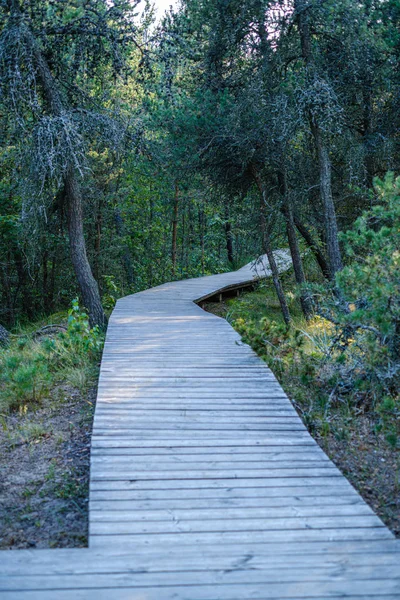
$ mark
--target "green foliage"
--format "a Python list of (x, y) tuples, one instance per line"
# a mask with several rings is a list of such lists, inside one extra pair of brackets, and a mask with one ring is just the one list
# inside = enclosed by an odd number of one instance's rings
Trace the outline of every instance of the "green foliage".
[(5, 350), (1, 354), (6, 355), (1, 357), (0, 402), (0, 406), (4, 405), (23, 405), (30, 402), (37, 402), (46, 394), (49, 389), (51, 380), (51, 376), (46, 362), (40, 354), (33, 353), (28, 355), (25, 351), (14, 355), (10, 350)]
[(60, 382), (69, 381), (68, 375), (72, 369), (79, 371), (71, 380), (71, 386), (75, 383), (76, 387), (85, 387), (91, 382), (96, 372), (103, 341), (103, 337), (97, 327), (90, 328), (87, 314), (81, 311), (77, 300), (75, 299), (68, 314), (67, 328), (65, 332), (41, 340), (26, 334), (13, 340), (9, 347), (0, 350), (0, 411), (6, 411), (12, 409), (26, 410), (29, 406), (39, 403)]
[(242, 335), (245, 342), (250, 344), (255, 351), (266, 361), (268, 365), (279, 378), (286, 372), (288, 368), (293, 366), (294, 361), (302, 358), (302, 347), (304, 344), (304, 339), (298, 330), (289, 328), (285, 324), (274, 321), (264, 317), (256, 323), (252, 322), (246, 322), (245, 318), (239, 316), (233, 323), (238, 332)]
[(341, 388), (351, 395), (354, 403), (373, 410), (379, 405), (383, 416), (388, 402), (380, 398), (395, 398), (400, 384), (400, 178), (395, 179), (392, 173), (383, 180), (376, 179), (377, 204), (356, 220), (353, 227), (341, 236), (348, 261), (347, 266), (337, 275), (336, 286), (345, 302), (339, 302), (325, 288), (321, 288), (317, 306), (320, 314), (331, 322), (332, 328), (329, 347), (326, 353), (326, 360), (337, 371)]
[(400, 395), (388, 396), (383, 397), (376, 407), (379, 418), (377, 425), (377, 431), (383, 431), (388, 442), (393, 447), (397, 447), (400, 439)]
[[(393, 367), (400, 358), (400, 177), (396, 179), (390, 172), (383, 181), (376, 178), (375, 183), (379, 204), (358, 218), (351, 229), (342, 236), (346, 252), (351, 262), (338, 274), (337, 281), (340, 288), (347, 299), (354, 304), (354, 309), (343, 318), (343, 325), (349, 324), (357, 333), (366, 337), (367, 343), (371, 338), (377, 342), (376, 349), (378, 353), (375, 360), (391, 361)], [(374, 353), (371, 347), (368, 351)]]
[(119, 296), (120, 291), (112, 276), (107, 275), (103, 275), (103, 279), (105, 283), (106, 291), (102, 298), (102, 303), (105, 310), (111, 311), (114, 307), (117, 300)]
[(96, 355), (100, 350), (102, 346), (102, 337), (97, 326), (90, 328), (88, 315), (80, 309), (78, 297), (72, 301), (72, 306), (68, 313), (68, 321), (67, 332), (60, 335), (60, 339), (66, 350), (77, 352), (79, 356), (84, 356), (88, 354)]
[(330, 321), (332, 328), (328, 346), (325, 353), (325, 364), (336, 373), (337, 381), (334, 395), (347, 397), (352, 404), (366, 410), (372, 410), (378, 415), (379, 427), (385, 431), (391, 444), (395, 446), (399, 437), (398, 416), (398, 391), (400, 384), (400, 178), (395, 179), (393, 174), (389, 173), (384, 180), (375, 179), (378, 204), (362, 214), (348, 231), (341, 236), (348, 261), (347, 266), (337, 275), (336, 286), (345, 302), (339, 302), (325, 288), (320, 288), (318, 307), (319, 313)]

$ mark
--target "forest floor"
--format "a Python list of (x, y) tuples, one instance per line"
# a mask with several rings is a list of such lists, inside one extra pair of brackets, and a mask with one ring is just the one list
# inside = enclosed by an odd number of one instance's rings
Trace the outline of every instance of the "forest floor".
[[(66, 314), (60, 313), (40, 322), (28, 324), (13, 335), (9, 346), (0, 348), (0, 549), (71, 547), (86, 547), (88, 542), (88, 502), (91, 434), (103, 336), (90, 328), (85, 314), (75, 309)], [(48, 334), (46, 329), (49, 323), (60, 323)], [(37, 337), (37, 331), (41, 331), (44, 325), (46, 333)]]
[(43, 399), (38, 407), (26, 411), (14, 412), (1, 418), (0, 441), (0, 549), (71, 547), (86, 547), (88, 538), (88, 497), (90, 442), (96, 392), (95, 388), (83, 391), (64, 384), (52, 389), (49, 397)]
[[(379, 414), (370, 407), (364, 407), (358, 403), (352, 404), (352, 399), (341, 398), (336, 402), (330, 402), (329, 390), (322, 390), (318, 376), (303, 377), (308, 367), (300, 364), (294, 368), (293, 363), (305, 361), (304, 354), (297, 354), (288, 366), (284, 366), (288, 349), (283, 338), (281, 351), (278, 333), (278, 341), (272, 340), (278, 349), (270, 365), (312, 436), (353, 485), (364, 499), (396, 535), (400, 538), (400, 450), (399, 439), (394, 446), (388, 442), (385, 432), (380, 423)], [(279, 306), (270, 285), (263, 284), (257, 291), (243, 294), (241, 297), (216, 303), (208, 303), (204, 309), (226, 319), (243, 335), (246, 342), (253, 346), (262, 358), (266, 358), (260, 350), (260, 340), (267, 336), (265, 326), (261, 322), (262, 317), (273, 323), (282, 324)], [(307, 327), (312, 327), (301, 318), (293, 298), (294, 326), (307, 333)], [(288, 274), (287, 289), (295, 289)], [(270, 348), (271, 339), (267, 344)]]

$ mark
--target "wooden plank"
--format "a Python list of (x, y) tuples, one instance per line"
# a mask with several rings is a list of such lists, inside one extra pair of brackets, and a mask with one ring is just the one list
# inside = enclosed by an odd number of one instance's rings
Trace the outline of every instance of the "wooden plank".
[[(367, 542), (314, 542), (310, 543), (294, 542), (290, 545), (273, 543), (258, 544), (254, 543), (236, 546), (231, 544), (214, 547), (185, 546), (185, 552), (181, 553), (179, 545), (164, 547), (161, 542), (155, 550), (153, 546), (141, 546), (139, 552), (128, 553), (104, 549), (99, 551), (83, 549), (33, 550), (21, 550), (17, 552), (3, 552), (2, 556), (7, 562), (7, 575), (74, 574), (132, 571), (133, 564), (137, 570), (157, 571), (170, 570), (176, 571), (178, 559), (180, 569), (201, 571), (219, 567), (224, 570), (238, 568), (241, 564), (259, 568), (277, 566), (299, 566), (309, 567), (315, 565), (325, 566), (356, 565), (380, 565), (391, 564), (398, 567), (398, 554), (400, 547), (400, 540), (371, 541)], [(5, 576), (4, 560), (0, 564), (0, 576)]]
[[(179, 582), (179, 587), (196, 586), (241, 586), (246, 585), (250, 586), (262, 585), (270, 587), (276, 584), (291, 583), (295, 580), (298, 584), (316, 582), (324, 584), (331, 582), (337, 582), (339, 586), (349, 580), (356, 580), (362, 589), (367, 589), (368, 583), (372, 583), (373, 590), (377, 570), (369, 566), (355, 566), (347, 567), (343, 565), (340, 569), (333, 567), (315, 566), (311, 571), (293, 567), (289, 569), (281, 567), (278, 574), (274, 568), (259, 570), (244, 567), (235, 569), (222, 573), (218, 570), (212, 569), (205, 572), (189, 571), (182, 571), (178, 568), (176, 572), (151, 573), (141, 572), (118, 574), (96, 574), (95, 578), (90, 574), (72, 575), (34, 575), (22, 581), (17, 577), (10, 577), (0, 582), (0, 592), (15, 590), (57, 590), (61, 588), (78, 589), (99, 589), (111, 586), (115, 589), (130, 587), (144, 588), (155, 587), (166, 590)], [(381, 581), (392, 581), (391, 592), (400, 590), (400, 572), (394, 573), (391, 565), (381, 565), (379, 576)]]
[(141, 547), (151, 544), (156, 545), (161, 543), (167, 546), (179, 544), (183, 553), (185, 545), (194, 546), (204, 545), (208, 547), (213, 545), (226, 544), (242, 545), (250, 543), (268, 543), (291, 544), (295, 542), (369, 541), (380, 540), (390, 540), (394, 538), (387, 528), (383, 527), (358, 527), (360, 528), (314, 529), (303, 528), (299, 529), (234, 531), (188, 532), (170, 532), (150, 534), (146, 533), (90, 535), (90, 547), (96, 549), (107, 547), (127, 551), (140, 551)]
[(241, 518), (223, 518), (215, 519), (209, 518), (185, 520), (171, 518), (167, 521), (156, 520), (144, 521), (133, 521), (129, 519), (111, 520), (91, 520), (90, 530), (92, 535), (118, 535), (143, 534), (190, 533), (254, 532), (292, 532), (302, 530), (334, 530), (367, 528), (386, 529), (384, 525), (375, 514), (343, 516), (317, 516), (303, 517), (299, 516), (293, 517), (287, 516), (283, 518), (273, 517), (266, 517), (254, 518), (246, 515)]
[(289, 497), (295, 494), (300, 497), (318, 497), (328, 494), (335, 503), (337, 496), (346, 495), (350, 493), (356, 494), (351, 486), (347, 481), (343, 482), (339, 478), (333, 479), (328, 482), (324, 478), (312, 479), (309, 485), (291, 485), (290, 480), (272, 480), (270, 488), (265, 485), (256, 487), (257, 480), (250, 480), (247, 487), (199, 487), (191, 489), (186, 488), (184, 494), (180, 488), (157, 489), (153, 488), (145, 490), (135, 488), (132, 484), (129, 489), (128, 485), (111, 488), (98, 482), (93, 482), (90, 498), (96, 500), (120, 500), (158, 503), (164, 502), (169, 506), (176, 506), (178, 502), (191, 500), (193, 507), (196, 502), (220, 501), (222, 500), (228, 504), (232, 501), (250, 498), (259, 499), (260, 507), (265, 498)]
[(276, 434), (270, 433), (267, 437), (258, 435), (255, 439), (250, 439), (250, 436), (238, 438), (233, 436), (225, 437), (219, 436), (209, 439), (205, 438), (198, 440), (191, 436), (174, 436), (173, 439), (163, 436), (158, 438), (149, 436), (141, 439), (135, 434), (135, 438), (112, 435), (98, 435), (96, 431), (92, 438), (92, 447), (99, 448), (162, 448), (205, 448), (210, 447), (229, 448), (233, 448), (237, 445), (244, 447), (258, 447), (262, 448), (266, 447), (283, 448), (304, 446), (315, 447), (317, 443), (309, 436), (302, 432), (296, 432), (296, 435), (290, 434), (285, 435), (285, 432), (280, 432)]
[[(103, 500), (99, 498), (100, 492), (94, 494), (90, 502), (91, 519), (95, 517), (95, 511), (134, 511), (136, 517), (141, 519), (141, 514), (147, 514), (151, 511), (178, 511), (190, 511), (199, 513), (204, 510), (211, 511), (215, 509), (229, 510), (233, 508), (238, 508), (243, 512), (247, 513), (248, 509), (257, 509), (261, 510), (267, 508), (286, 510), (294, 510), (298, 508), (311, 507), (316, 508), (328, 507), (327, 515), (331, 507), (354, 506), (367, 506), (358, 494), (345, 493), (342, 489), (335, 495), (328, 492), (325, 496), (320, 494), (320, 490), (318, 487), (313, 495), (296, 495), (292, 494), (276, 496), (250, 496), (227, 498), (189, 498), (171, 499), (167, 498), (142, 500)], [(366, 510), (371, 510), (368, 506)]]
[(371, 508), (364, 503), (360, 502), (356, 504), (339, 504), (327, 506), (326, 504), (319, 505), (311, 504), (305, 506), (267, 507), (243, 507), (233, 508), (222, 506), (218, 508), (188, 509), (164, 509), (137, 511), (134, 505), (128, 510), (107, 510), (95, 511), (91, 504), (91, 522), (122, 522), (127, 521), (131, 522), (152, 521), (186, 521), (219, 520), (232, 520), (263, 519), (267, 524), (269, 519), (312, 517), (319, 517), (323, 516), (330, 517), (372, 516), (376, 518)]
[[(134, 588), (134, 596), (131, 588), (106, 588), (90, 590), (84, 589), (57, 590), (57, 600), (110, 600), (110, 589), (114, 600), (160, 600), (160, 596), (165, 600), (249, 600), (249, 596), (255, 600), (302, 600), (306, 598), (330, 600), (341, 600), (345, 598), (352, 600), (399, 600), (398, 586), (391, 581), (386, 586), (384, 581), (375, 581), (372, 587), (365, 583), (362, 587), (361, 582), (354, 580), (354, 582), (340, 585), (336, 582), (317, 585), (311, 583), (295, 586), (287, 583), (269, 585), (267, 590), (265, 584), (257, 587), (249, 585), (246, 590), (237, 586), (228, 590), (229, 586), (216, 590), (215, 586), (209, 586), (154, 588)], [(4, 600), (54, 600), (54, 590), (24, 591), (17, 591), (3, 592)], [(370, 593), (366, 593), (369, 587)]]
[(317, 484), (321, 485), (328, 484), (333, 485), (336, 480), (340, 480), (341, 476), (337, 472), (333, 472), (328, 475), (322, 471), (319, 475), (310, 475), (303, 477), (299, 477), (295, 475), (288, 477), (283, 477), (278, 474), (273, 474), (269, 477), (260, 477), (238, 478), (233, 475), (230, 477), (225, 476), (219, 479), (212, 477), (205, 479), (189, 478), (163, 479), (151, 479), (151, 474), (148, 474), (149, 479), (128, 478), (124, 479), (117, 475), (114, 478), (107, 475), (103, 476), (97, 473), (92, 473), (92, 490), (107, 489), (110, 491), (115, 490), (180, 490), (185, 497), (188, 490), (215, 489), (225, 490), (232, 492), (237, 489), (252, 487), (260, 488), (294, 486), (312, 487)]
[(139, 460), (136, 456), (133, 462), (132, 456), (119, 455), (93, 455), (91, 461), (93, 467), (97, 468), (113, 466), (125, 469), (128, 465), (138, 469), (146, 469), (146, 471), (161, 470), (164, 472), (168, 470), (182, 470), (187, 471), (188, 469), (209, 470), (227, 470), (248, 468), (254, 470), (258, 470), (288, 468), (293, 468), (297, 467), (304, 468), (319, 468), (324, 467), (333, 468), (334, 466), (327, 458), (311, 455), (300, 457), (295, 455), (287, 460), (264, 460), (264, 457), (259, 455), (249, 455), (250, 459), (243, 459), (243, 455), (233, 455), (233, 457), (226, 456), (225, 462), (219, 458), (213, 457), (207, 461), (195, 455), (184, 456), (184, 459), (190, 458), (192, 460), (181, 460), (179, 456), (175, 455), (168, 457), (159, 457), (159, 459), (152, 457), (149, 461), (143, 455)]
[(134, 479), (136, 485), (140, 482), (155, 481), (159, 483), (166, 481), (184, 481), (191, 482), (200, 480), (202, 485), (207, 485), (209, 481), (219, 480), (233, 480), (248, 481), (259, 480), (264, 481), (268, 479), (282, 479), (317, 478), (315, 477), (333, 478), (342, 477), (341, 473), (334, 466), (328, 465), (323, 468), (280, 468), (268, 470), (266, 469), (246, 469), (234, 468), (223, 470), (214, 469), (206, 470), (174, 470), (152, 471), (151, 469), (145, 470), (139, 470), (137, 466), (115, 471), (112, 466), (97, 466), (96, 471), (92, 476), (92, 481), (100, 481), (106, 479), (109, 481), (114, 480), (121, 480), (125, 481), (130, 478)]

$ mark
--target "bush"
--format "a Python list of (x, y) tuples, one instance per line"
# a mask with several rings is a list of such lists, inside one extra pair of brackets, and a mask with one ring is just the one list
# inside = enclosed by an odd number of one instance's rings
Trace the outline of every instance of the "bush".
[(337, 362), (350, 368), (355, 374), (375, 378), (389, 391), (394, 391), (399, 383), (400, 365), (400, 178), (394, 179), (393, 174), (388, 174), (384, 181), (376, 180), (376, 187), (381, 203), (363, 214), (355, 223), (352, 229), (341, 236), (344, 247), (349, 263), (337, 276), (337, 286), (346, 304), (324, 301), (319, 309), (335, 326), (333, 349), (337, 353), (335, 357)]
[[(38, 340), (32, 335), (19, 336), (17, 340), (12, 341), (9, 347), (0, 350), (0, 410), (6, 411), (13, 408), (21, 408), (33, 403), (37, 403), (49, 394), (50, 387), (65, 379), (68, 383), (68, 371), (79, 369), (82, 381), (90, 381), (93, 368), (98, 362), (103, 342), (103, 338), (98, 328), (90, 328), (88, 317), (86, 313), (80, 310), (78, 300), (75, 299), (69, 312), (66, 331), (57, 335)], [(77, 377), (75, 372), (75, 381)]]
[(293, 366), (294, 361), (298, 361), (302, 353), (302, 347), (304, 343), (304, 339), (298, 330), (290, 328), (285, 325), (264, 317), (258, 322), (246, 321), (244, 317), (240, 317), (233, 322), (235, 328), (242, 336), (245, 342), (249, 344), (256, 351), (259, 356), (263, 358), (277, 377), (281, 377), (288, 367)]
[[(338, 392), (348, 395), (365, 410), (376, 410), (381, 429), (385, 431), (391, 444), (395, 444), (400, 431), (399, 420), (399, 399), (397, 395), (400, 383), (400, 178), (395, 179), (391, 173), (383, 180), (374, 180), (379, 203), (356, 220), (353, 227), (341, 237), (348, 264), (336, 277), (336, 296), (323, 291), (319, 296), (319, 312), (333, 324), (332, 339), (327, 363), (335, 367), (338, 378)], [(337, 300), (338, 293), (345, 302)], [(389, 428), (389, 420), (395, 420)]]

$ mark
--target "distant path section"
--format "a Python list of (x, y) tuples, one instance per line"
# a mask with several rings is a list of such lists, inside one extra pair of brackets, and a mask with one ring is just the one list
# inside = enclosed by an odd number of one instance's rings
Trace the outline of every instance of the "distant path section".
[[(270, 274), (264, 258), (235, 272), (170, 283), (119, 300), (110, 320), (102, 362), (92, 441), (90, 493), (90, 549), (1, 552), (0, 557), (0, 598), (7, 600), (272, 600), (329, 599), (400, 600), (400, 545), (311, 437), (271, 371), (225, 320), (205, 312), (195, 303), (216, 295), (231, 294)], [(275, 252), (281, 271), (291, 267), (287, 251)]]

